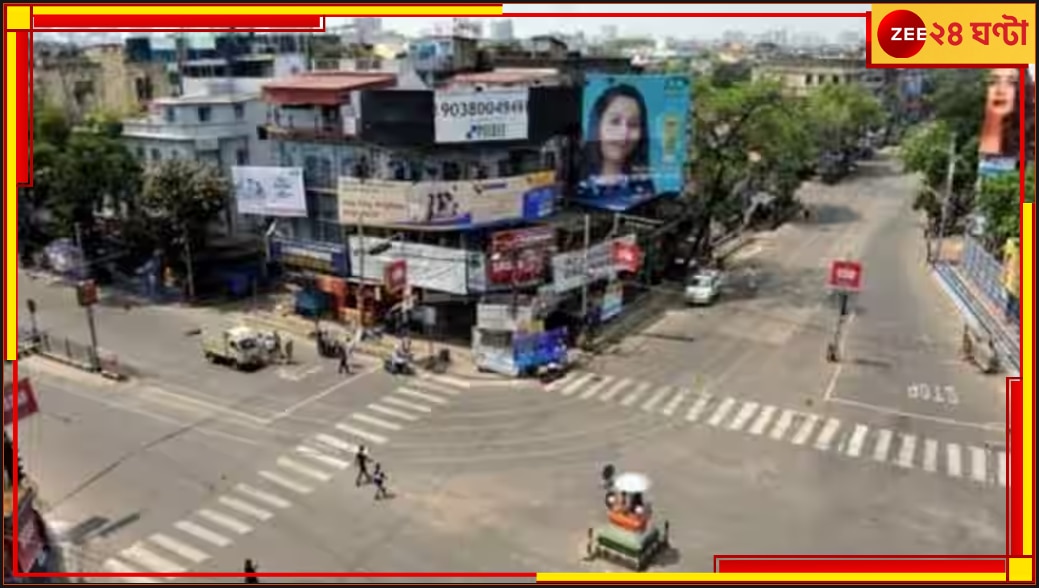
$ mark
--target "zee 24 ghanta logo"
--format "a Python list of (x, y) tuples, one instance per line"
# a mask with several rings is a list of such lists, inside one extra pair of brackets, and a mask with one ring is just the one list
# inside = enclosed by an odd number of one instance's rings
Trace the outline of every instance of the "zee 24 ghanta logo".
[(885, 53), (896, 59), (908, 59), (918, 54), (929, 41), (941, 46), (959, 47), (965, 43), (971, 43), (983, 46), (998, 43), (1008, 46), (1027, 45), (1028, 21), (1003, 13), (1001, 21), (960, 22), (956, 21), (933, 22), (928, 26), (920, 16), (911, 10), (894, 10), (882, 18), (877, 31), (877, 41)]

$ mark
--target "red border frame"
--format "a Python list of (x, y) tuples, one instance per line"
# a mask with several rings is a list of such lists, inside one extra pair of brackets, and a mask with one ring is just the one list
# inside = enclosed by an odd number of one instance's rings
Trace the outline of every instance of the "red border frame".
[[(1023, 463), (1022, 458), (1012, 448), (1022, 442), (1020, 424), (1023, 420), (1021, 405), (1023, 391), (1021, 379), (1007, 378), (1007, 456), (1010, 461), (1010, 479), (1007, 485), (1007, 553), (1002, 555), (964, 555), (947, 558), (931, 556), (901, 556), (883, 555), (861, 556), (821, 556), (715, 555), (714, 560), (717, 572), (721, 561), (741, 561), (743, 565), (778, 565), (763, 563), (787, 560), (788, 570), (796, 564), (789, 560), (812, 561), (839, 560), (843, 562), (870, 558), (891, 561), (903, 559), (970, 562), (974, 560), (1005, 560), (1021, 553), (1023, 542), (1021, 521), (1010, 521), (1014, 503), (1010, 500), (1012, 491), (1019, 494)], [(734, 18), (757, 17), (786, 18), (866, 18), (866, 39), (867, 67), (881, 68), (899, 66), (873, 65), (871, 58), (871, 13), (784, 13), (780, 12), (756, 13), (726, 13), (722, 12), (694, 13), (624, 13), (603, 12), (599, 13), (536, 13), (502, 14), (510, 18), (566, 17), (681, 18)], [(536, 577), (535, 573), (467, 573), (463, 572), (395, 573), (390, 572), (348, 573), (285, 573), (265, 572), (254, 574), (258, 577), (273, 578), (301, 577), (348, 578), (363, 577), (402, 578), (485, 577), (504, 578), (508, 577), (521, 578)], [(18, 179), (27, 179), (27, 182), (17, 182), (20, 187), (32, 187), (32, 124), (32, 94), (31, 73), (33, 65), (31, 48), (32, 40), (30, 31), (17, 31), (19, 42), (28, 41), (27, 51), (29, 59), (18, 63), (17, 75), (29, 80), (29, 154), (19, 153), (20, 161), (25, 163), (18, 168)], [(184, 573), (178, 574), (164, 573), (142, 574), (102, 573), (69, 573), (51, 574), (14, 572), (16, 578), (59, 577), (103, 578), (110, 577), (223, 577), (245, 578), (244, 573)], [(16, 457), (18, 449), (18, 407), (16, 402), (13, 408), (14, 416), (12, 445)], [(980, 66), (945, 65), (927, 66), (914, 64), (914, 67), (950, 68), (1007, 67), (1021, 68), (1021, 66), (990, 65)], [(17, 540), (18, 508), (13, 512), (14, 536), (12, 556), (17, 559)], [(12, 368), (14, 393), (17, 394), (18, 362), (14, 361)], [(1023, 170), (1020, 176), (1020, 189), (1022, 212), (1024, 200), (1024, 175)], [(1024, 152), (1024, 125), (1020, 124), (1022, 160)], [(15, 470), (13, 494), (17, 506), (17, 474)], [(205, 4), (168, 4), (168, 6), (197, 6)], [(1022, 90), (1024, 86), (1025, 76), (1019, 76)], [(395, 6), (419, 6), (416, 4), (391, 4)], [(472, 6), (499, 6), (496, 4), (475, 4)], [(1035, 559), (1033, 554), (1033, 577), (1035, 576)], [(1024, 93), (1018, 92), (1023, 106)], [(1034, 555), (1035, 538), (1033, 533), (1032, 543)], [(799, 571), (819, 571), (808, 568)], [(6, 13), (5, 9), (4, 26), (6, 32)], [(1033, 488), (1036, 474), (1033, 469)], [(150, 32), (160, 32), (153, 29), (146, 29)], [(4, 65), (6, 85), (6, 60)], [(62, 32), (74, 32), (65, 28)], [(5, 137), (7, 121), (4, 121)], [(1009, 575), (1009, 560), (1006, 568)], [(1023, 118), (1024, 111), (1023, 107), (1020, 111)], [(116, 4), (95, 4), (100, 6)], [(382, 15), (389, 17), (402, 15)], [(750, 563), (755, 560), (762, 563)]]

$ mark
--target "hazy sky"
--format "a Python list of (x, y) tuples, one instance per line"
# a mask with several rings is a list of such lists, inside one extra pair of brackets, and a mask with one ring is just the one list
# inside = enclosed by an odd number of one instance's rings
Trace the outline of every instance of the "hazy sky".
[[(622, 18), (580, 17), (581, 13), (600, 12), (725, 12), (734, 13), (817, 12), (862, 13), (870, 9), (870, 4), (753, 4), (747, 5), (725, 4), (692, 4), (676, 5), (642, 4), (577, 5), (573, 4), (504, 4), (503, 11), (507, 14), (538, 12), (566, 12), (575, 16), (566, 18), (526, 18), (518, 17), (513, 19), (515, 36), (522, 37), (555, 31), (571, 33), (581, 31), (596, 36), (603, 25), (616, 25), (620, 34), (637, 34), (664, 37), (715, 38), (727, 30), (742, 30), (750, 35), (780, 28), (789, 30), (791, 34), (810, 33), (831, 37), (846, 31), (865, 32), (865, 19), (840, 18), (836, 19), (770, 18)], [(445, 18), (383, 18), (383, 27), (409, 34), (417, 34), (431, 27), (433, 22)]]

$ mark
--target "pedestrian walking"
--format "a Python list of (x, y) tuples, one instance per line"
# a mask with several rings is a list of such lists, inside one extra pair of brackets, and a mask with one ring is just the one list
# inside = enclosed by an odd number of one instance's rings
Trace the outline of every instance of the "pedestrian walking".
[(375, 500), (379, 500), (390, 497), (386, 486), (387, 476), (382, 469), (381, 464), (376, 463), (372, 477), (372, 481), (376, 487), (376, 492), (374, 498)]
[(292, 339), (286, 339), (284, 346), (284, 352), (285, 362), (288, 366), (293, 364), (293, 351), (294, 345)]
[(355, 486), (359, 487), (363, 483), (365, 484), (373, 481), (373, 477), (368, 470), (368, 463), (370, 458), (368, 454), (367, 449), (364, 445), (358, 447), (355, 458), (355, 464), (358, 468), (358, 473), (355, 482)]
[(344, 346), (339, 346), (339, 368), (338, 372), (341, 376), (343, 374), (350, 375), (351, 373), (349, 353), (348, 349)]
[[(244, 565), (244, 570), (243, 570), (245, 574), (255, 574), (259, 571), (256, 565), (251, 559), (246, 559)], [(245, 576), (245, 583), (252, 584), (259, 584), (260, 582), (258, 577), (254, 576)]]

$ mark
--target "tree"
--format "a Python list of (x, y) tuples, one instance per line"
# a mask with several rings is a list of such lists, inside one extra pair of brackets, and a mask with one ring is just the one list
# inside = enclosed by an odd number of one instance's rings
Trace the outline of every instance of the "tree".
[(834, 153), (844, 153), (857, 147), (859, 141), (867, 130), (879, 126), (886, 118), (880, 101), (862, 86), (855, 84), (828, 84), (813, 92), (809, 97), (807, 103), (807, 114), (814, 127), (815, 140), (822, 150)]
[(175, 159), (166, 161), (148, 170), (145, 177), (140, 203), (144, 217), (148, 219), (158, 246), (166, 252), (168, 260), (182, 257), (186, 261), (189, 284), (189, 296), (193, 296), (192, 252), (200, 250), (206, 244), (207, 230), (211, 223), (219, 218), (226, 205), (231, 189), (230, 181), (223, 176), (218, 168), (209, 164), (196, 161)]
[[(949, 145), (953, 138), (951, 125), (944, 121), (932, 121), (912, 128), (902, 145), (900, 156), (906, 171), (921, 174), (922, 185), (914, 203), (914, 209), (925, 211), (931, 226), (936, 228), (941, 215), (941, 201), (945, 194), (949, 164)], [(946, 212), (947, 230), (957, 225), (962, 217), (970, 211), (977, 167), (977, 135), (971, 135), (968, 140), (956, 142), (956, 164), (953, 178), (951, 198)]]
[[(992, 251), (999, 251), (1007, 240), (1020, 234), (1020, 216), (1019, 175), (1015, 172), (1000, 174), (982, 179), (977, 200), (977, 209), (985, 219), (985, 246)], [(1034, 167), (1029, 166), (1026, 176), (1026, 194), (1034, 193)]]
[(987, 87), (987, 69), (941, 69), (934, 70), (929, 87), (923, 98), (925, 108), (934, 120), (944, 121), (957, 136), (961, 138), (977, 135), (982, 125)]

